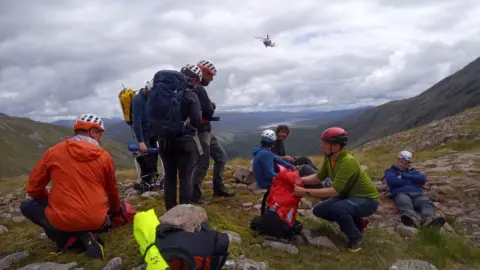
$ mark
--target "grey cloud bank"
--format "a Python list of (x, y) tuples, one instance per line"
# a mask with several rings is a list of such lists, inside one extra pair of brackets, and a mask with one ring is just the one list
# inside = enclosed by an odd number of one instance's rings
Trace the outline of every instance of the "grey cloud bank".
[[(480, 1), (372, 1), (296, 1), (294, 5), (287, 1), (186, 1), (81, 1), (0, 1), (0, 112), (42, 120), (49, 120), (91, 112), (107, 117), (121, 116), (117, 96), (122, 84), (138, 90), (158, 70), (164, 68), (178, 69), (186, 63), (193, 63), (204, 58), (212, 60), (220, 71), (207, 91), (221, 110), (266, 110), (335, 109), (378, 104), (419, 94), (436, 82), (449, 75), (480, 56)], [(266, 49), (254, 36), (263, 36), (269, 33), (279, 47)]]

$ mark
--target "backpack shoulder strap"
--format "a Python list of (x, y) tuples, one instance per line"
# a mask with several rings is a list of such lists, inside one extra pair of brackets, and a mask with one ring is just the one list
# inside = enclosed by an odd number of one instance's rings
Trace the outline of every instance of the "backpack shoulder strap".
[(263, 216), (266, 206), (266, 201), (269, 195), (271, 187), (271, 184), (270, 184), (262, 199), (261, 208), (261, 216)]

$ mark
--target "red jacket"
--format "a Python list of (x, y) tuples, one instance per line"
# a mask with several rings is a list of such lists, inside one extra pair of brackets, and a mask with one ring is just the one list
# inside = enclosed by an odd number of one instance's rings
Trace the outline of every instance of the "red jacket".
[[(48, 205), (46, 209), (46, 215), (51, 224), (56, 228), (68, 232), (98, 230), (105, 221), (107, 214), (106, 193), (108, 197), (110, 209), (120, 210), (120, 200), (116, 181), (114, 164), (109, 153), (102, 148), (86, 141), (74, 141), (70, 139), (55, 145), (47, 150), (31, 172), (27, 186), (27, 192), (33, 199), (48, 199)], [(49, 194), (45, 186), (51, 181), (51, 189)]]
[(274, 177), (271, 185), (269, 194), (267, 198), (266, 204), (267, 208), (274, 209), (279, 217), (287, 223), (290, 227), (294, 225), (296, 218), (298, 207), (301, 197), (297, 197), (292, 194), (295, 185), (303, 187), (303, 182), (299, 176), (298, 171), (294, 171), (284, 170), (281, 169), (277, 177)]

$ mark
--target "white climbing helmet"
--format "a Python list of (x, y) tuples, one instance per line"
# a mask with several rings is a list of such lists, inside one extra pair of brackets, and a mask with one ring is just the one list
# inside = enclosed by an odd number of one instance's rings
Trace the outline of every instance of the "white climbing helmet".
[(147, 81), (145, 86), (147, 89), (147, 91), (152, 89), (153, 87), (153, 79), (148, 81)]
[(74, 130), (89, 130), (93, 128), (94, 128), (98, 129), (102, 131), (105, 131), (104, 123), (102, 119), (94, 114), (81, 114), (77, 119), (74, 125)]
[(202, 60), (197, 63), (198, 68), (199, 66), (202, 71), (208, 71), (212, 73), (214, 75), (216, 75), (217, 71), (216, 67), (215, 66), (212, 61), (208, 60)]
[(276, 134), (273, 130), (267, 129), (269, 130), (264, 130), (261, 134), (261, 141), (268, 143), (273, 143), (276, 139)]
[(197, 83), (195, 82), (199, 82), (202, 80), (202, 76), (203, 74), (201, 69), (197, 65), (189, 64), (188, 64), (183, 67), (182, 67), (180, 72), (185, 75), (187, 83), (188, 84), (191, 86), (195, 85)]
[(399, 152), (398, 157), (399, 159), (403, 159), (403, 160), (411, 162), (413, 157), (413, 154), (411, 152), (404, 150)]

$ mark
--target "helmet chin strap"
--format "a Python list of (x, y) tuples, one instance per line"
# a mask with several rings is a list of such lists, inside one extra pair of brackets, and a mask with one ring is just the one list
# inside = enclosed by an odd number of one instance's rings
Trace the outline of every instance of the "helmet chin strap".
[(202, 86), (208, 86), (209, 84), (210, 83), (206, 82), (203, 78), (200, 83)]
[(331, 144), (329, 144), (330, 152), (330, 154), (326, 155), (324, 155), (328, 158), (329, 158), (333, 155), (339, 152), (340, 152), (340, 150), (336, 152), (333, 152)]

